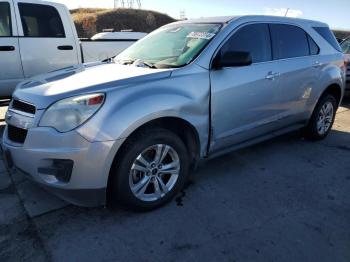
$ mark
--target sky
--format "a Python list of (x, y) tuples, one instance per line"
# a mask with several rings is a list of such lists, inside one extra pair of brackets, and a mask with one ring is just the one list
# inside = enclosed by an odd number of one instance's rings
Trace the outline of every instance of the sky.
[[(317, 20), (328, 23), (334, 29), (350, 29), (350, 0), (177, 0), (173, 1), (167, 0), (140, 0), (143, 9), (154, 10), (165, 13), (175, 18), (179, 18), (181, 11), (185, 12), (187, 18), (194, 18), (211, 16), (255, 14), (266, 15), (284, 15), (289, 7), (288, 16)], [(53, 0), (67, 5), (69, 9), (81, 7), (89, 7), (112, 8), (114, 5), (114, 0)]]

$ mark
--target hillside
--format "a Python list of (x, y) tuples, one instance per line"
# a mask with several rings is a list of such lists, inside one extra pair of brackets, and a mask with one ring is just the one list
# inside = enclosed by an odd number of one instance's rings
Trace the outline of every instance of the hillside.
[[(175, 21), (175, 19), (165, 14), (149, 10), (131, 9), (125, 9), (121, 8), (115, 9), (80, 8), (71, 10), (71, 13), (77, 29), (80, 38), (90, 38), (95, 34), (102, 31), (104, 29), (113, 29), (116, 31), (131, 29), (134, 31), (143, 32), (150, 32), (165, 24), (170, 23)], [(336, 36), (343, 39), (350, 35), (350, 32), (337, 30), (333, 30)]]
[(70, 10), (80, 38), (90, 38), (95, 34), (102, 31), (104, 29), (113, 29), (116, 31), (132, 29), (133, 31), (142, 32), (150, 32), (163, 25), (174, 21), (176, 20), (167, 15), (153, 11), (134, 9), (124, 9), (120, 8), (116, 9), (99, 9), (82, 8)]

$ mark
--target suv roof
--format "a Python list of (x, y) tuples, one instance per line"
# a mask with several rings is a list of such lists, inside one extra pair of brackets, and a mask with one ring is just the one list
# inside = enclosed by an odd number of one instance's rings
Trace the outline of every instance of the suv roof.
[(302, 25), (306, 25), (307, 24), (314, 27), (328, 27), (328, 25), (324, 23), (317, 21), (297, 18), (283, 17), (275, 16), (253, 15), (248, 15), (244, 16), (231, 16), (209, 17), (196, 19), (192, 19), (183, 21), (179, 21), (178, 23), (230, 23), (237, 20), (250, 21), (265, 22), (263, 21), (270, 22), (281, 22), (294, 23)]

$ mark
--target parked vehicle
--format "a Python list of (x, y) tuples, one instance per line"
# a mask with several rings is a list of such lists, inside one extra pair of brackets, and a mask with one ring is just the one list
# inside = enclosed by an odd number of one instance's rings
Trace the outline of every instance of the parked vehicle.
[(350, 37), (346, 39), (341, 43), (341, 47), (343, 51), (346, 55), (348, 63), (347, 64), (347, 74), (346, 79), (347, 77), (346, 84), (346, 89), (347, 93), (350, 93)]
[(74, 23), (67, 8), (61, 4), (36, 0), (0, 0), (0, 98), (10, 97), (17, 84), (22, 81), (36, 75), (79, 64), (83, 62), (88, 62), (101, 61), (116, 55), (141, 38), (140, 34), (120, 33), (118, 39), (103, 39), (93, 40), (85, 39), (80, 42), (78, 38)]
[(151, 210), (164, 204), (174, 197), (184, 185), (190, 171), (200, 159), (210, 158), (298, 129), (303, 129), (305, 136), (313, 140), (324, 139), (330, 132), (337, 109), (343, 97), (345, 84), (345, 67), (344, 56), (334, 36), (326, 24), (306, 20), (261, 16), (243, 16), (200, 19), (178, 22), (162, 27), (141, 40), (109, 62), (73, 67), (41, 76), (18, 86), (6, 116), (7, 126), (4, 131), (3, 146), (8, 165), (24, 172), (27, 176), (63, 198), (75, 204), (89, 206), (117, 203), (129, 209), (142, 210)]
[(120, 53), (127, 48), (137, 41), (141, 39), (147, 35), (147, 33), (135, 32), (103, 32), (95, 35), (90, 39), (80, 39), (80, 45), (83, 51), (83, 62), (91, 62), (102, 61), (115, 56)]
[(341, 43), (345, 40), (337, 37), (336, 36), (336, 41), (337, 39), (338, 43)]

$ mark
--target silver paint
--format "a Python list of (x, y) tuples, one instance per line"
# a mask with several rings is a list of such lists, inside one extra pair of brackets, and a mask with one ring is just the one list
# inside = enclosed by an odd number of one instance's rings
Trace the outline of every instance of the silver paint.
[[(99, 189), (107, 187), (109, 173), (116, 154), (124, 142), (136, 129), (153, 120), (165, 117), (179, 118), (190, 124), (198, 134), (200, 145), (200, 157), (212, 156), (260, 141), (297, 128), (305, 124), (310, 117), (318, 100), (326, 88), (333, 84), (340, 85), (344, 94), (345, 80), (345, 71), (340, 68), (345, 58), (313, 30), (312, 26), (326, 26), (322, 23), (298, 19), (258, 16), (245, 16), (208, 19), (183, 22), (225, 22), (223, 29), (192, 63), (182, 68), (168, 69), (152, 69), (106, 63), (96, 63), (68, 68), (33, 78), (30, 82), (19, 85), (13, 96), (19, 99), (33, 103), (38, 109), (34, 119), (11, 111), (12, 116), (7, 122), (28, 129), (28, 138), (22, 146), (8, 141), (6, 128), (3, 139), (3, 147), (11, 152), (16, 166), (29, 173), (36, 181), (50, 187), (65, 189)], [(220, 47), (240, 27), (255, 22), (284, 23), (300, 26), (317, 42), (321, 50), (321, 55), (279, 60), (256, 64), (247, 67), (225, 68), (221, 70), (210, 70), (211, 61)], [(106, 95), (105, 105), (89, 121), (75, 130), (65, 133), (60, 133), (51, 128), (38, 127), (38, 123), (45, 110), (54, 102), (72, 96), (103, 91)], [(74, 167), (71, 181), (65, 184), (38, 173), (37, 168), (47, 158), (74, 159)], [(274, 78), (267, 77), (270, 72), (276, 73)]]

